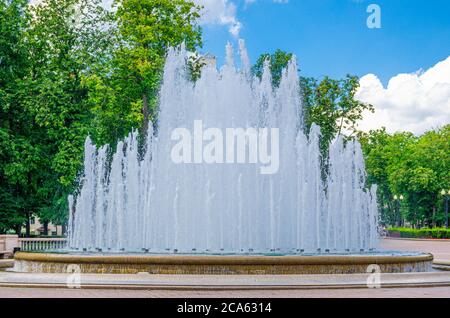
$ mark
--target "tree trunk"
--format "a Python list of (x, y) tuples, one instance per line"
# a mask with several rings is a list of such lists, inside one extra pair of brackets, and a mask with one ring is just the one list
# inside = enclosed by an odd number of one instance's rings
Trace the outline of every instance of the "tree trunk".
[(402, 225), (402, 220), (400, 206), (400, 202), (398, 201), (396, 201), (396, 225), (397, 227), (401, 227)]
[(433, 211), (432, 216), (432, 227), (435, 228), (436, 226), (436, 208), (434, 205), (432, 211)]
[(26, 215), (26, 231), (25, 235), (28, 239), (29, 238), (31, 234), (30, 225), (30, 216), (31, 218), (30, 212), (27, 212)]
[(22, 225), (21, 224), (17, 224), (19, 225), (16, 225), (14, 231), (15, 229), (16, 234), (20, 236), (21, 234)]
[(48, 221), (44, 221), (43, 226), (44, 229), (43, 234), (44, 236), (48, 236), (48, 227), (49, 223)]

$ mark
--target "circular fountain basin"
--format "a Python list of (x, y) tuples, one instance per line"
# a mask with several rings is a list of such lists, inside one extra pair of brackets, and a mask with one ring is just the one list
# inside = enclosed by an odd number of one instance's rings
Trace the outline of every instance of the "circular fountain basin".
[[(357, 254), (339, 255), (333, 254), (321, 255), (293, 255), (277, 256), (255, 255), (161, 255), (135, 254), (85, 254), (31, 253), (20, 252), (15, 254), (15, 263), (14, 270), (18, 272), (57, 273), (65, 273), (78, 271), (82, 273), (135, 274), (144, 272), (152, 274), (182, 274), (225, 275), (270, 275), (315, 274), (348, 274), (372, 272), (378, 269), (383, 273), (419, 272), (431, 271), (433, 258), (432, 254), (396, 252), (376, 252), (368, 254)], [(370, 265), (378, 265), (378, 268)]]

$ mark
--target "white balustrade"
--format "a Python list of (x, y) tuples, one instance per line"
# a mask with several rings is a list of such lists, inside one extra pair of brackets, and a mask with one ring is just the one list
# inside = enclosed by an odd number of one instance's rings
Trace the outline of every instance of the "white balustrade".
[(21, 251), (49, 251), (54, 250), (63, 249), (67, 246), (67, 242), (66, 238), (20, 238), (19, 240)]

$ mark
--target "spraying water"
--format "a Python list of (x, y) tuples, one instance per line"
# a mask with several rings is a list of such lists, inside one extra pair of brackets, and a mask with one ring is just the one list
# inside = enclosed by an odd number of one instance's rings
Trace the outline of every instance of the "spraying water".
[[(359, 143), (352, 141), (345, 143), (340, 136), (332, 142), (329, 152), (329, 169), (325, 179), (322, 174), (319, 144), (320, 128), (314, 125), (307, 137), (303, 132), (302, 109), (296, 63), (294, 59), (285, 70), (279, 87), (273, 88), (268, 64), (261, 79), (251, 77), (247, 51), (240, 41), (241, 71), (235, 67), (232, 47), (227, 47), (227, 64), (219, 71), (213, 66), (205, 67), (199, 80), (194, 85), (187, 74), (185, 49), (171, 49), (168, 53), (160, 95), (157, 132), (150, 123), (143, 157), (138, 154), (138, 136), (135, 131), (118, 144), (112, 160), (108, 160), (108, 146), (96, 148), (88, 137), (85, 144), (84, 172), (80, 190), (76, 197), (70, 196), (69, 245), (71, 249), (90, 251), (172, 253), (196, 254), (339, 253), (368, 251), (377, 247), (378, 233), (378, 219), (375, 187), (366, 191), (364, 161)], [(253, 128), (279, 128), (279, 169), (274, 174), (260, 174), (260, 165), (252, 163), (217, 164), (197, 163), (185, 164), (175, 163), (171, 155), (174, 142), (171, 137), (175, 128), (184, 128), (193, 132), (195, 120), (201, 120), (204, 126), (222, 130), (232, 127)]]

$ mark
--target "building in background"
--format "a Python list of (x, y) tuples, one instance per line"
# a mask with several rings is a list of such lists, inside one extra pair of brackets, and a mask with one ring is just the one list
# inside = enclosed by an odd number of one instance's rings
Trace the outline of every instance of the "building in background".
[[(43, 236), (45, 231), (44, 226), (37, 217), (32, 217), (30, 221), (30, 234), (33, 236)], [(47, 236), (62, 236), (63, 234), (63, 227), (59, 225), (55, 225), (49, 222), (48, 227), (48, 232)]]

